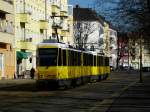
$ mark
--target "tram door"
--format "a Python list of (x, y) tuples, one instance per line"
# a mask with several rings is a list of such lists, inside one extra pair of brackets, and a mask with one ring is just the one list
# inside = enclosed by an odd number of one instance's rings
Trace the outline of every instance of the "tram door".
[(5, 77), (4, 74), (4, 55), (2, 54), (0, 54), (0, 76), (1, 78)]

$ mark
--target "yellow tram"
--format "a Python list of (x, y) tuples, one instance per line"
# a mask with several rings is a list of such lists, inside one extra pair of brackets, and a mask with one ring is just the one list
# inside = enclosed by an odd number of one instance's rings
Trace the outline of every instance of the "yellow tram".
[(83, 51), (70, 48), (66, 45), (61, 43), (41, 43), (38, 45), (37, 52), (37, 73), (38, 77), (36, 82), (38, 87), (53, 87), (64, 86), (66, 87), (80, 85), (88, 82), (99, 81), (105, 79), (109, 76), (110, 72), (109, 61), (109, 57), (105, 57), (94, 52), (88, 51)]

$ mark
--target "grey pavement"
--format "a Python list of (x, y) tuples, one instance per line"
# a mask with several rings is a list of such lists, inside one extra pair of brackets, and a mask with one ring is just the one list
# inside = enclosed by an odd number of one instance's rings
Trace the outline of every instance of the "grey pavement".
[(127, 88), (114, 100), (112, 104), (107, 110), (107, 112), (150, 112), (150, 71), (148, 74), (148, 72), (146, 73), (142, 73), (144, 74), (143, 81), (142, 83), (138, 81), (139, 82), (137, 82), (131, 86)]
[(15, 86), (19, 85), (30, 84), (34, 84), (35, 82), (35, 80), (31, 79), (14, 79), (10, 80), (0, 80), (0, 88), (2, 89), (3, 88)]
[(108, 79), (100, 82), (94, 83), (89, 83), (85, 85), (67, 90), (42, 91), (37, 91), (35, 88), (35, 80), (27, 79), (8, 80), (4, 80), (0, 81), (0, 101), (1, 99), (0, 107), (0, 111), (5, 112), (19, 112), (17, 111), (26, 112), (127, 112), (125, 111), (134, 112), (145, 112), (145, 111), (149, 112), (150, 110), (150, 74), (148, 73), (144, 73), (143, 76), (144, 81), (143, 83), (139, 83), (139, 74), (138, 72), (128, 71), (129, 72), (123, 71), (122, 71), (113, 72)]

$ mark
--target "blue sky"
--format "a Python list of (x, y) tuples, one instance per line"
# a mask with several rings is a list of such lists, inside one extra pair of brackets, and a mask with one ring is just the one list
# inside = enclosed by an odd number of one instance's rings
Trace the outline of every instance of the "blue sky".
[(81, 7), (91, 7), (91, 5), (94, 0), (67, 0), (70, 2), (68, 3), (74, 5), (79, 4), (80, 6)]

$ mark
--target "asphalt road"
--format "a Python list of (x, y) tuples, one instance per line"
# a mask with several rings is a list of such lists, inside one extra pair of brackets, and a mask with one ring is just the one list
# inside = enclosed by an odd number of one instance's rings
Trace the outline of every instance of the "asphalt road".
[(139, 75), (138, 73), (134, 73), (116, 72), (117, 73), (112, 73), (108, 79), (107, 80), (95, 83), (89, 83), (85, 85), (67, 90), (64, 90), (60, 88), (59, 90), (39, 91), (35, 88), (35, 84), (33, 80), (33, 83), (17, 85), (12, 87), (2, 88), (0, 90), (0, 112), (104, 112), (114, 110), (112, 109), (116, 110), (116, 108), (112, 108), (111, 105), (113, 105), (114, 101), (123, 94), (124, 91), (135, 84), (139, 79)]

